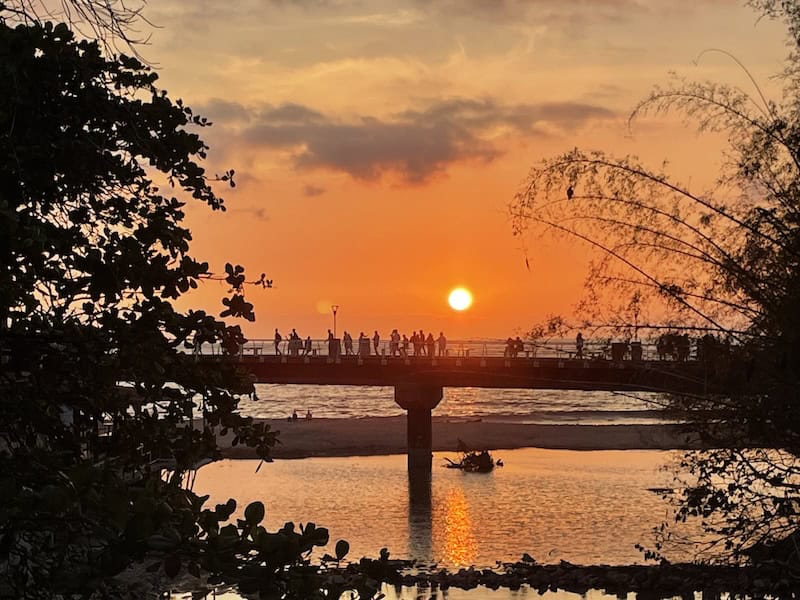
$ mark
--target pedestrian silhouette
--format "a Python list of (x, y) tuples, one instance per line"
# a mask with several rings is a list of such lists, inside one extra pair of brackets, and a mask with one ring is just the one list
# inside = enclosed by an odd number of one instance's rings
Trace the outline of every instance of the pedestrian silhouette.
[(345, 330), (343, 338), (345, 349), (345, 355), (353, 355), (353, 340), (351, 335)]

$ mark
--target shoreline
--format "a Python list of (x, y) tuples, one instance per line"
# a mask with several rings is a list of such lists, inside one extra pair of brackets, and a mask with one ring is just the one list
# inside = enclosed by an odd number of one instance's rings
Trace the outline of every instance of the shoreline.
[[(450, 417), (434, 417), (432, 450), (455, 452), (460, 438), (471, 448), (490, 451), (523, 448), (537, 448), (587, 451), (592, 450), (673, 450), (696, 449), (701, 447), (697, 436), (682, 432), (679, 424), (623, 424), (601, 425), (561, 424), (538, 424), (484, 421)], [(293, 422), (281, 419), (254, 419), (254, 422), (268, 424), (273, 431), (279, 431), (279, 442), (272, 450), (272, 458), (286, 459), (406, 454), (406, 416), (352, 418), (350, 419), (316, 418), (307, 421), (303, 419)], [(232, 434), (217, 437), (223, 458), (236, 459), (256, 458), (253, 448), (230, 445)]]

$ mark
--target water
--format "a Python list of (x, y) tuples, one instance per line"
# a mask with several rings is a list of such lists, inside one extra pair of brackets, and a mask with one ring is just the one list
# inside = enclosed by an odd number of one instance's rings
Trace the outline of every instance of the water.
[[(266, 506), (265, 526), (273, 531), (287, 522), (312, 522), (329, 528), (332, 542), (317, 554), (331, 553), (337, 539), (347, 539), (351, 546), (350, 559), (377, 555), (386, 546), (395, 558), (408, 558), (453, 569), (465, 566), (494, 567), (498, 561), (517, 561), (525, 551), (544, 564), (565, 560), (577, 564), (630, 564), (643, 562), (635, 543), (652, 546), (652, 529), (671, 516), (667, 504), (647, 488), (669, 487), (671, 476), (661, 468), (679, 456), (675, 451), (580, 451), (528, 449), (497, 451), (507, 466), (482, 476), (439, 467), (450, 453), (435, 453), (432, 477), (409, 480), (405, 455), (287, 460), (267, 464), (256, 474), (257, 461), (227, 459), (200, 469), (194, 491), (211, 495), (209, 505), (237, 497), (240, 513), (250, 501), (261, 500)], [(668, 422), (661, 413), (657, 395), (543, 390), (447, 388), (434, 415), (473, 420), (553, 424), (647, 424)], [(345, 418), (392, 416), (405, 414), (395, 403), (392, 387), (329, 386), (256, 384), (257, 399), (244, 399), (240, 405), (243, 414), (265, 418), (284, 418), (296, 410), (302, 416), (309, 408), (316, 417)], [(583, 596), (562, 591), (539, 595), (536, 590), (436, 590), (383, 588), (388, 600), (431, 598), (453, 600), (510, 600), (520, 598), (542, 598), (546, 600), (610, 600), (616, 598), (593, 589)], [(667, 555), (674, 560), (691, 559), (690, 553)]]
[[(542, 594), (526, 586), (522, 586), (519, 590), (500, 589), (494, 590), (481, 586), (471, 590), (463, 590), (456, 588), (449, 588), (445, 590), (433, 590), (428, 587), (405, 587), (398, 590), (392, 586), (384, 585), (381, 592), (385, 595), (385, 600), (517, 600), (521, 599), (530, 600), (636, 600), (637, 596), (633, 591), (626, 596), (621, 597), (598, 590), (592, 589), (582, 594), (568, 592), (563, 590), (547, 591)], [(241, 596), (234, 591), (215, 595), (217, 600), (242, 600)], [(177, 595), (172, 597), (182, 600), (189, 600), (189, 595)], [(696, 593), (693, 600), (702, 600), (702, 594)], [(343, 595), (341, 600), (353, 600), (349, 596)]]
[[(641, 393), (637, 395), (607, 392), (464, 388), (445, 388), (443, 399), (433, 414), (439, 416), (478, 418), (485, 420), (559, 424), (640, 424), (663, 423), (666, 419), (657, 411), (659, 404), (658, 395)], [(256, 384), (256, 400), (244, 399), (240, 402), (241, 411), (246, 415), (265, 418), (285, 418), (295, 410), (303, 416), (309, 408), (315, 417), (350, 418), (403, 415), (404, 411), (394, 403), (394, 389), (389, 387), (291, 385)]]
[[(589, 590), (583, 594), (572, 593), (561, 590), (555, 591), (547, 591), (542, 594), (523, 585), (519, 590), (502, 589), (494, 590), (481, 586), (471, 590), (462, 590), (455, 588), (450, 588), (446, 590), (435, 590), (425, 587), (402, 588), (398, 591), (392, 586), (383, 586), (382, 591), (385, 595), (385, 600), (517, 600), (521, 599), (536, 600), (636, 600), (636, 593), (629, 593), (627, 597), (620, 597), (597, 590)], [(234, 592), (215, 595), (218, 600), (242, 600), (241, 596)], [(701, 600), (702, 594), (695, 594), (695, 600)], [(341, 600), (353, 600), (345, 595)], [(188, 595), (178, 597), (188, 600)]]
[[(435, 453), (432, 478), (409, 481), (405, 455), (275, 461), (255, 473), (257, 461), (227, 459), (200, 469), (194, 491), (209, 495), (212, 505), (235, 495), (241, 511), (248, 502), (261, 499), (266, 505), (265, 527), (273, 531), (289, 520), (297, 523), (311, 521), (330, 529), (332, 543), (324, 550), (332, 554), (337, 539), (347, 539), (351, 545), (350, 558), (377, 556), (382, 547), (388, 547), (394, 557), (415, 559), (452, 568), (470, 565), (493, 567), (497, 561), (517, 561), (525, 551), (543, 564), (565, 560), (577, 564), (630, 564), (643, 562), (634, 544), (652, 545), (652, 529), (670, 515), (664, 500), (647, 489), (669, 486), (670, 475), (659, 468), (676, 458), (675, 452), (651, 451), (578, 451), (523, 449), (497, 452), (507, 465), (489, 474), (469, 474), (439, 467), (447, 453)], [(690, 557), (672, 555), (673, 560)]]

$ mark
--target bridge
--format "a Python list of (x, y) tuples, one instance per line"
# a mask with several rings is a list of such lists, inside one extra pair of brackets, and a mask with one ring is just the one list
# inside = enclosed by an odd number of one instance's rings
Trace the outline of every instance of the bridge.
[[(358, 353), (342, 355), (339, 341), (312, 340), (311, 346), (284, 343), (276, 347), (273, 341), (255, 340), (245, 345), (234, 359), (259, 383), (288, 384), (394, 386), (396, 403), (407, 412), (408, 465), (410, 470), (431, 469), (432, 412), (442, 399), (444, 387), (463, 387), (654, 392), (696, 394), (707, 393), (704, 363), (690, 357), (680, 360), (658, 356), (655, 347), (630, 345), (609, 347), (587, 342), (580, 356), (573, 345), (536, 345), (528, 343), (513, 349), (503, 341), (453, 342), (439, 355), (438, 349), (431, 355), (407, 355), (402, 349), (380, 342), (377, 351), (372, 342), (362, 343)], [(216, 348), (203, 348), (194, 359), (211, 362), (221, 360)]]

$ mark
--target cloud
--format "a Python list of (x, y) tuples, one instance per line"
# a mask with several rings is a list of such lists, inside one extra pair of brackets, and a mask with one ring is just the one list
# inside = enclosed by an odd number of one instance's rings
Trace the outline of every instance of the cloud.
[[(614, 118), (615, 113), (599, 105), (575, 102), (556, 102), (532, 104), (504, 104), (492, 99), (455, 99), (430, 101), (424, 108), (406, 110), (384, 118), (365, 116), (349, 119), (337, 118), (299, 104), (268, 105), (252, 108), (222, 105), (224, 114), (231, 115), (230, 125), (239, 141), (254, 147), (288, 152), (296, 170), (326, 169), (346, 173), (359, 180), (376, 180), (388, 173), (396, 174), (404, 183), (419, 184), (444, 171), (452, 164), (466, 161), (489, 162), (503, 154), (495, 140), (510, 133), (526, 137), (541, 137), (555, 132), (570, 133), (592, 120)], [(250, 112), (247, 119), (240, 117), (242, 111)], [(209, 116), (216, 117), (209, 102)]]
[(325, 188), (316, 186), (312, 184), (306, 184), (303, 189), (304, 195), (308, 197), (315, 197), (323, 194), (327, 191)]
[(218, 98), (215, 98), (197, 108), (198, 114), (223, 121), (227, 122), (236, 121), (249, 121), (251, 114), (242, 104)]
[(399, 25), (409, 25), (432, 19), (447, 21), (454, 19), (476, 20), (481, 22), (504, 23), (534, 22), (538, 23), (565, 24), (580, 22), (587, 23), (599, 20), (623, 21), (640, 14), (688, 14), (703, 6), (737, 6), (735, 0), (674, 0), (667, 2), (660, 0), (574, 0), (568, 3), (561, 0), (404, 0), (400, 2), (374, 1), (366, 4), (361, 0), (266, 0), (266, 5), (276, 7), (305, 9), (312, 12), (336, 15), (335, 22), (344, 23), (365, 23)]

